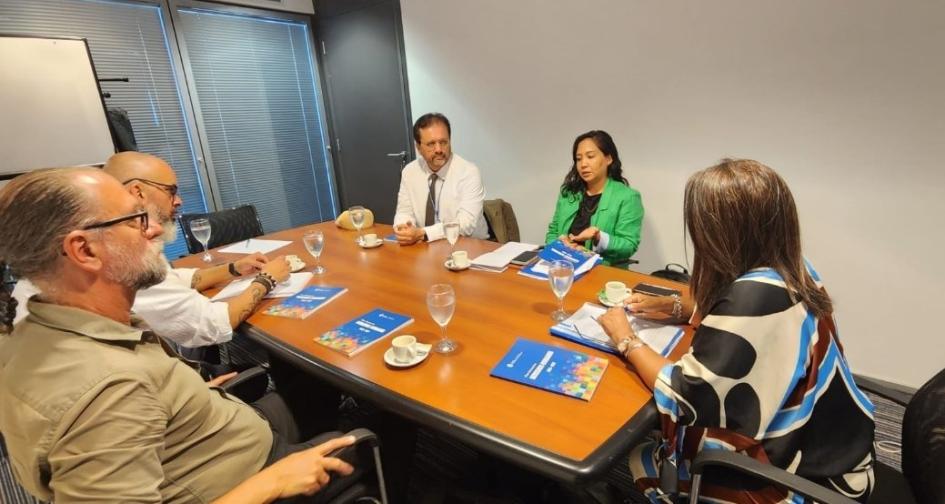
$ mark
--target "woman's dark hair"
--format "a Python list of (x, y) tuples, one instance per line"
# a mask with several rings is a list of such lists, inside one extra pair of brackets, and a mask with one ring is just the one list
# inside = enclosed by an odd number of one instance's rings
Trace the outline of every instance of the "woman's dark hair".
[(0, 334), (8, 333), (12, 331), (13, 321), (16, 313), (17, 301), (7, 289), (7, 267), (5, 262), (0, 259)]
[(717, 165), (695, 173), (686, 184), (684, 202), (684, 221), (694, 247), (694, 259), (691, 285), (692, 293), (702, 315), (709, 313), (728, 287), (739, 277), (754, 268), (771, 267), (782, 277), (793, 300), (799, 300), (819, 318), (829, 316), (832, 311), (832, 303), (825, 290), (819, 288), (808, 272), (802, 255), (799, 222), (794, 199), (786, 183), (773, 169), (753, 160), (724, 159)]
[(13, 323), (15, 317), (17, 305), (17, 300), (7, 291), (6, 286), (0, 285), (0, 334), (8, 333), (12, 331)]
[(611, 136), (603, 130), (593, 130), (578, 136), (573, 143), (572, 152), (572, 165), (561, 187), (561, 195), (578, 194), (585, 190), (586, 185), (583, 179), (581, 178), (576, 165), (576, 157), (578, 145), (585, 139), (592, 139), (597, 147), (604, 155), (612, 157), (612, 162), (607, 170), (607, 177), (628, 185), (628, 181), (623, 177), (622, 170), (622, 165), (614, 142)]

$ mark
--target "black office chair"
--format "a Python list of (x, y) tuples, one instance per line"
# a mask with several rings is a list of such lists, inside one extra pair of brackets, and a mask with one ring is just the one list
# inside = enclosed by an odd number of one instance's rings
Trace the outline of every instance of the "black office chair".
[(262, 235), (263, 228), (254, 205), (249, 204), (229, 209), (206, 213), (199, 213), (181, 214), (178, 218), (179, 225), (185, 237), (188, 250), (191, 254), (203, 252), (203, 246), (194, 236), (190, 229), (190, 224), (194, 219), (205, 218), (210, 221), (211, 231), (208, 248), (212, 248), (237, 242)]
[[(901, 395), (872, 383), (857, 383), (863, 389), (906, 407), (902, 425), (902, 473), (877, 461), (874, 466), (875, 485), (869, 502), (907, 504), (916, 502), (924, 504), (945, 504), (945, 479), (941, 476), (945, 463), (945, 368), (918, 389), (909, 401), (904, 401)], [(807, 498), (826, 504), (849, 504), (855, 501), (803, 478), (735, 452), (713, 450), (701, 452), (690, 465), (692, 480), (690, 503), (698, 502), (700, 486), (706, 479), (706, 468), (717, 468), (749, 475), (757, 480), (788, 489)]]
[[(380, 444), (377, 435), (368, 429), (358, 428), (345, 434), (355, 436), (355, 444), (339, 450), (329, 455), (351, 461), (351, 452), (358, 451), (360, 463), (364, 465), (369, 460), (373, 460), (377, 483), (360, 478), (341, 489), (333, 490), (330, 486), (326, 490), (329, 494), (322, 496), (330, 504), (363, 503), (387, 503), (387, 495), (380, 454)], [(268, 391), (269, 379), (266, 369), (260, 366), (256, 366), (241, 372), (221, 386), (224, 391), (248, 404), (258, 400)]]

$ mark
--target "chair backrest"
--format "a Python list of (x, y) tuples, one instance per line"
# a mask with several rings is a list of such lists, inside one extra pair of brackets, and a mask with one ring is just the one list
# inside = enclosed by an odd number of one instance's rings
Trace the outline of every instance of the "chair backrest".
[(178, 218), (180, 227), (186, 239), (188, 251), (193, 254), (202, 251), (203, 247), (190, 230), (190, 222), (199, 218), (206, 218), (210, 220), (211, 232), (208, 248), (212, 248), (263, 235), (263, 229), (254, 206), (250, 204), (215, 212), (182, 214)]
[(902, 471), (909, 483), (917, 502), (941, 504), (945, 502), (945, 480), (942, 476), (945, 465), (945, 368), (925, 384), (914, 394), (905, 411), (902, 427)]
[(511, 204), (501, 199), (493, 199), (491, 200), (485, 200), (483, 204), (483, 212), (488, 225), (490, 238), (500, 243), (505, 243), (511, 241), (520, 242), (520, 236), (518, 224), (513, 210)]

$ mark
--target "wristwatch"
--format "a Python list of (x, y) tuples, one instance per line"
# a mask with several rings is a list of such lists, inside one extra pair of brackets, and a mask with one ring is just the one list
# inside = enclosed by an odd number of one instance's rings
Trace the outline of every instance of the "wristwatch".
[(623, 355), (628, 356), (630, 352), (645, 345), (645, 342), (638, 338), (624, 338), (618, 343), (617, 347), (619, 352)]

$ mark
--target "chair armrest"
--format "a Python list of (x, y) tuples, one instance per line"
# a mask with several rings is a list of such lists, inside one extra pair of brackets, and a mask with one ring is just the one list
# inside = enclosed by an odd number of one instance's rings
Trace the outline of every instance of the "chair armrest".
[(690, 465), (690, 472), (695, 486), (697, 475), (701, 476), (707, 467), (720, 467), (736, 471), (774, 485), (788, 489), (805, 497), (824, 504), (857, 504), (857, 501), (814, 483), (804, 478), (788, 472), (774, 466), (760, 462), (740, 453), (722, 450), (706, 450), (699, 453)]
[(235, 377), (224, 383), (221, 387), (225, 392), (240, 399), (246, 403), (250, 403), (262, 398), (268, 388), (269, 381), (266, 369), (260, 366), (256, 366), (241, 372)]
[(905, 386), (892, 383), (858, 374), (854, 374), (854, 379), (858, 387), (862, 390), (875, 394), (898, 404), (904, 407), (908, 405), (916, 391), (915, 389)]

